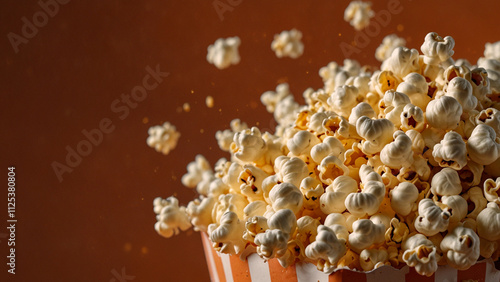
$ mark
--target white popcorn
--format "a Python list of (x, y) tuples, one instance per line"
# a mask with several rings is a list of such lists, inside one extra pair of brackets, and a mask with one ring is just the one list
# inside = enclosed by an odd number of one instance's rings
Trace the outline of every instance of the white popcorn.
[(411, 129), (409, 131), (408, 129), (405, 133), (412, 141), (412, 150), (413, 150), (415, 154), (422, 154), (425, 147), (425, 142), (422, 135), (419, 131)]
[(263, 196), (262, 183), (265, 178), (269, 176), (268, 174), (263, 171), (263, 170), (252, 165), (244, 165), (243, 170), (240, 174), (238, 178), (239, 178), (240, 190), (242, 194), (246, 196), (249, 201), (251, 202), (264, 199)]
[(461, 185), (461, 181), (457, 172), (457, 171), (451, 168), (443, 168), (442, 170), (434, 175), (432, 179), (431, 186), (431, 192), (435, 195), (443, 196), (448, 195), (459, 195), (462, 189)]
[(282, 209), (291, 209), (294, 213), (298, 213), (302, 207), (303, 201), (303, 196), (300, 190), (294, 184), (285, 182), (277, 185), (272, 188), (269, 194), (269, 198), (271, 202), (272, 206), (275, 211), (278, 211)]
[(454, 53), (453, 49), (455, 44), (454, 39), (450, 36), (446, 36), (444, 39), (434, 32), (431, 32), (426, 35), (425, 40), (421, 48), (424, 55), (424, 62), (429, 65), (436, 65), (440, 63), (446, 63), (451, 64), (451, 57)]
[(300, 190), (304, 196), (304, 200), (303, 204), (306, 209), (317, 209), (320, 205), (320, 198), (325, 191), (321, 182), (315, 178), (311, 177), (307, 177), (302, 180), (300, 186)]
[(383, 163), (387, 166), (395, 169), (403, 167), (410, 167), (413, 162), (413, 158), (412, 141), (404, 132), (399, 130), (393, 133), (394, 141), (386, 145), (382, 150), (380, 154), (380, 158)]
[(340, 175), (325, 189), (325, 193), (320, 197), (320, 207), (322, 212), (326, 214), (336, 213), (340, 213), (346, 210), (345, 201), (346, 198), (349, 194), (357, 192), (358, 188), (357, 182), (352, 178), (345, 175)]
[[(401, 78), (397, 77), (392, 71), (386, 70), (381, 71), (376, 71), (372, 76), (370, 82), (370, 87), (371, 91), (376, 92), (382, 96), (389, 90), (396, 90), (398, 86), (401, 82)], [(375, 97), (377, 101), (380, 97)]]
[(317, 260), (317, 265), (318, 269), (328, 274), (332, 273), (335, 269), (338, 262), (340, 258), (344, 256), (347, 250), (346, 243), (344, 239), (338, 239), (333, 230), (326, 226), (320, 225), (317, 229), (317, 233), (316, 240), (306, 247), (305, 253), (308, 258), (315, 260)]
[(163, 199), (159, 197), (154, 199), (154, 210), (157, 215), (157, 222), (155, 225), (155, 229), (162, 237), (169, 238), (179, 233), (179, 229), (183, 231), (188, 230), (191, 226), (186, 211), (185, 207), (179, 207), (177, 199), (173, 196), (166, 199)]
[(417, 72), (420, 70), (419, 61), (419, 55), (418, 50), (414, 49), (409, 49), (405, 47), (396, 47), (393, 51), (389, 58), (382, 63), (381, 70), (386, 71), (390, 71), (396, 76), (402, 79), (409, 74), (413, 72)]
[(324, 139), (322, 143), (314, 145), (311, 150), (310, 154), (313, 160), (318, 164), (320, 164), (322, 160), (326, 157), (330, 155), (337, 157), (339, 160), (343, 160), (344, 158), (345, 149), (342, 143), (336, 138), (332, 136), (329, 136)]
[(406, 94), (409, 98), (412, 104), (417, 106), (422, 109), (425, 109), (432, 97), (428, 96), (429, 91), (429, 87), (425, 77), (418, 73), (412, 72), (404, 77), (402, 82), (397, 86), (396, 91)]
[(500, 111), (494, 108), (488, 108), (483, 110), (477, 115), (476, 116), (474, 120), (476, 124), (485, 124), (490, 126), (495, 130), (497, 138), (498, 137), (500, 137)]
[(417, 272), (421, 275), (430, 276), (436, 271), (438, 267), (437, 263), (440, 258), (435, 245), (422, 234), (417, 234), (410, 237), (402, 243), (402, 248), (404, 252), (402, 258), (409, 266), (414, 267)]
[(244, 213), (244, 219), (246, 220), (251, 217), (259, 216), (263, 216), (267, 210), (267, 208), (268, 204), (266, 202), (257, 200), (250, 203), (245, 207), (243, 211)]
[(415, 130), (421, 132), (425, 127), (425, 118), (424, 113), (421, 108), (412, 104), (407, 104), (403, 109), (400, 116), (401, 128), (406, 131), (411, 130)]
[(246, 244), (242, 237), (245, 230), (245, 223), (240, 220), (237, 214), (231, 211), (226, 211), (222, 216), (220, 220), (220, 224), (213, 223), (208, 226), (208, 234), (210, 239), (213, 243), (213, 246), (215, 250), (222, 253), (233, 254), (237, 254), (241, 253), (244, 249)]
[(389, 258), (389, 254), (387, 250), (383, 248), (378, 248), (380, 249), (365, 249), (361, 251), (359, 259), (361, 266), (362, 267), (364, 271), (369, 271), (382, 266), (385, 265), (390, 265), (389, 261), (388, 263)]
[(499, 61), (500, 61), (500, 41), (498, 41), (494, 43), (486, 43), (485, 45), (484, 56), (489, 59), (493, 59)]
[(310, 132), (306, 130), (301, 130), (295, 134), (292, 138), (287, 141), (287, 146), (293, 156), (299, 156), (302, 154), (308, 154), (313, 146), (321, 142), (315, 135)]
[(181, 181), (184, 186), (191, 188), (195, 187), (204, 179), (210, 178), (213, 173), (210, 165), (204, 156), (199, 154), (195, 156), (195, 161), (191, 162), (187, 165), (187, 173), (183, 176)]
[(301, 159), (297, 157), (291, 157), (281, 156), (275, 159), (274, 170), (276, 173), (276, 175), (281, 182), (291, 183), (296, 187), (300, 187), (300, 183), (305, 177), (309, 176), (309, 171), (305, 162)]
[[(346, 217), (342, 214), (338, 213), (330, 213), (326, 218), (323, 224), (333, 230), (336, 235), (338, 239), (344, 239), (347, 243), (349, 234), (347, 227)], [(352, 224), (350, 224), (351, 228), (352, 230)]]
[(193, 226), (195, 231), (201, 231), (206, 232), (210, 224), (213, 223), (212, 216), (212, 210), (215, 204), (216, 199), (212, 197), (201, 197), (201, 202), (200, 199), (196, 199), (188, 203), (186, 208), (186, 212)]
[(403, 38), (399, 37), (395, 34), (391, 34), (386, 36), (385, 36), (382, 42), (378, 48), (376, 49), (375, 56), (378, 61), (382, 62), (389, 58), (390, 56), (397, 47), (404, 47), (406, 44), (406, 40)]
[(462, 138), (462, 136), (456, 132), (451, 131), (446, 133), (440, 143), (435, 145), (433, 149), (432, 155), (437, 163), (438, 162), (441, 167), (449, 167), (458, 170), (462, 169), (467, 163), (467, 156), (466, 145)]
[(408, 237), (409, 233), (409, 229), (408, 225), (404, 222), (403, 222), (399, 220), (395, 217), (391, 219), (389, 229), (388, 227), (385, 233), (385, 240), (387, 245), (392, 247), (396, 245), (400, 244)]
[(269, 228), (264, 233), (260, 233), (255, 236), (254, 242), (257, 246), (257, 253), (266, 260), (276, 257), (281, 257), (287, 252), (287, 243), (291, 234), (295, 229), (297, 225), (297, 221), (293, 211), (286, 209), (278, 211), (269, 218), (268, 223)]
[(230, 123), (230, 128), (232, 129), (227, 129), (223, 131), (217, 131), (216, 134), (216, 139), (221, 150), (228, 152), (230, 151), (230, 147), (234, 137), (235, 133), (238, 132), (248, 129), (248, 127), (246, 123), (242, 122), (238, 119), (233, 119)]
[(484, 165), (488, 165), (496, 161), (500, 156), (500, 137), (497, 137), (495, 132), (493, 128), (485, 124), (478, 124), (474, 129), (470, 137), (467, 142), (467, 150), (469, 158), (475, 162)]
[(232, 64), (234, 65), (240, 63), (240, 58), (238, 48), (241, 42), (240, 37), (230, 37), (228, 38), (220, 38), (215, 41), (215, 43), (211, 45), (207, 48), (208, 52), (207, 57), (206, 56), (208, 62), (215, 65), (219, 69), (224, 69), (228, 67)]
[(344, 165), (340, 159), (332, 155), (329, 155), (322, 160), (318, 167), (319, 175), (320, 180), (324, 183), (328, 185), (332, 184), (335, 178), (341, 175), (349, 175), (349, 169)]
[(488, 202), (487, 207), (480, 212), (476, 219), (477, 225), (477, 232), (480, 237), (490, 241), (496, 241), (500, 240), (500, 209), (499, 205), (493, 202)]
[(245, 230), (243, 235), (243, 239), (253, 243), (257, 234), (263, 233), (268, 229), (269, 229), (267, 222), (267, 218), (266, 218), (262, 216), (252, 216), (247, 219), (245, 225)]
[(372, 221), (368, 219), (359, 219), (354, 222), (352, 227), (353, 231), (349, 236), (349, 245), (352, 250), (359, 253), (364, 249), (366, 249), (376, 244), (381, 243), (385, 241), (385, 235), (386, 227), (382, 224), (376, 224)]
[(299, 104), (295, 101), (293, 96), (291, 95), (284, 98), (284, 99), (277, 103), (276, 108), (274, 112), (274, 117), (278, 124), (282, 126), (288, 126), (293, 125), (297, 116), (300, 111)]
[(348, 211), (353, 215), (359, 218), (367, 215), (372, 215), (377, 212), (384, 198), (386, 190), (381, 178), (370, 166), (363, 164), (361, 167), (359, 174), (362, 182), (363, 187), (361, 192), (349, 194), (345, 200), (345, 205)]
[(468, 269), (475, 264), (480, 255), (480, 243), (478, 235), (473, 230), (460, 226), (458, 226), (445, 236), (441, 242), (440, 247), (443, 252), (443, 256), (445, 257), (448, 264), (457, 269), (462, 270)]
[(368, 154), (374, 154), (380, 152), (384, 146), (392, 141), (392, 137), (394, 130), (394, 124), (390, 120), (386, 119), (371, 119), (365, 116), (361, 116), (358, 120), (356, 124), (356, 128), (357, 132), (364, 140), (362, 143), (362, 149), (363, 153)]
[(486, 208), (488, 202), (486, 198), (484, 197), (482, 189), (478, 187), (472, 187), (463, 195), (464, 199), (468, 201), (468, 203), (472, 208), (473, 206), (473, 210), (468, 213), (467, 217), (472, 219), (476, 219), (479, 213), (485, 208)]
[(350, 116), (349, 114), (349, 119), (348, 119), (350, 124), (355, 126), (358, 119), (362, 116), (366, 116), (370, 118), (375, 118), (376, 114), (373, 108), (369, 104), (365, 102), (362, 102), (357, 104), (354, 108), (353, 107)]
[(335, 89), (326, 102), (331, 106), (332, 110), (346, 118), (350, 115), (352, 108), (356, 105), (357, 101), (356, 98), (358, 94), (358, 89), (354, 86), (343, 85), (345, 86), (340, 86)]
[(486, 199), (490, 202), (494, 202), (498, 204), (500, 204), (500, 178), (499, 176), (496, 180), (496, 181), (491, 178), (486, 179), (483, 185), (484, 193)]
[(348, 22), (357, 30), (361, 30), (368, 26), (370, 22), (370, 19), (374, 16), (374, 12), (371, 9), (371, 2), (352, 1), (344, 11), (344, 20)]
[(165, 155), (169, 154), (171, 150), (175, 149), (177, 145), (180, 134), (177, 130), (175, 126), (168, 122), (166, 122), (162, 125), (154, 126), (149, 128), (148, 132), (149, 136), (147, 139), (147, 143), (149, 147), (154, 148), (157, 152), (161, 152)]
[(418, 211), (419, 215), (416, 219), (414, 224), (417, 231), (427, 236), (431, 236), (435, 235), (440, 232), (447, 230), (449, 222), (450, 214), (447, 209), (443, 210), (438, 206), (430, 199), (422, 199), (419, 203)]
[(453, 195), (449, 196), (445, 196), (441, 197), (441, 202), (442, 204), (447, 210), (450, 214), (450, 216), (449, 220), (450, 224), (455, 223), (457, 223), (463, 220), (467, 215), (468, 206), (467, 202), (462, 196), (458, 195)]
[(467, 112), (471, 111), (475, 109), (478, 102), (477, 98), (472, 95), (472, 87), (470, 83), (466, 79), (459, 77), (454, 77), (449, 83), (446, 90), (446, 95), (454, 98), (462, 105), (462, 109)]
[(427, 123), (431, 126), (439, 129), (448, 130), (453, 130), (459, 125), (460, 117), (462, 114), (463, 109), (459, 102), (453, 97), (444, 96), (440, 98), (429, 102), (426, 108), (426, 114), (425, 112)]
[(289, 85), (287, 83), (283, 83), (276, 86), (276, 91), (267, 91), (262, 94), (260, 98), (262, 103), (266, 106), (267, 111), (274, 114), (277, 104), (284, 99), (289, 96), (292, 95), (289, 89)]
[(394, 211), (403, 216), (407, 216), (411, 212), (416, 211), (418, 206), (417, 201), (419, 194), (417, 187), (413, 184), (409, 182), (402, 182), (389, 192), (391, 206)]
[(293, 29), (289, 31), (283, 31), (279, 34), (274, 35), (274, 39), (271, 45), (271, 49), (275, 52), (277, 57), (280, 58), (288, 56), (294, 59), (299, 57), (303, 54), (304, 46), (302, 42), (301, 43), (302, 33), (295, 29)]
[(251, 162), (256, 163), (262, 160), (267, 149), (265, 141), (262, 139), (260, 130), (256, 127), (252, 127), (251, 129), (247, 129), (240, 132), (238, 132), (234, 135), (233, 142), (230, 147), (231, 151), (234, 155), (234, 157), (243, 162)]
[(383, 99), (380, 100), (379, 104), (380, 112), (381, 116), (386, 118), (389, 120), (398, 128), (401, 124), (401, 113), (403, 112), (404, 108), (407, 104), (410, 104), (410, 100), (406, 94), (398, 92), (392, 90), (388, 90), (384, 95)]
[(221, 216), (228, 211), (235, 213), (240, 219), (244, 219), (244, 214), (243, 209), (248, 205), (248, 201), (243, 195), (239, 194), (225, 194), (218, 197), (218, 202), (216, 202), (212, 211), (212, 215), (213, 221), (217, 223), (221, 222)]

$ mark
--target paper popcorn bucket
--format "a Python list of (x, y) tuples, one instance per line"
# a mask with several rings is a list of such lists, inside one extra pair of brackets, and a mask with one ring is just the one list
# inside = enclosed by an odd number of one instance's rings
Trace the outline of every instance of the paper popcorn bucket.
[(430, 277), (419, 275), (414, 269), (407, 266), (399, 269), (388, 266), (384, 266), (369, 272), (361, 272), (344, 269), (340, 269), (329, 275), (317, 270), (316, 265), (309, 263), (298, 263), (295, 265), (284, 269), (279, 263), (277, 259), (272, 259), (265, 263), (257, 254), (253, 254), (248, 257), (246, 261), (242, 261), (238, 256), (233, 256), (225, 254), (219, 254), (212, 248), (211, 243), (208, 237), (205, 233), (201, 232), (204, 250), (210, 274), (211, 281), (231, 282), (232, 281), (251, 281), (268, 282), (285, 281), (289, 282), (296, 281), (309, 281), (332, 282), (350, 281), (363, 282), (386, 282), (415, 281), (422, 282), (465, 281), (496, 282), (500, 281), (500, 271), (496, 269), (492, 260), (490, 259), (479, 262), (467, 270), (461, 271), (448, 266), (439, 266), (438, 270)]

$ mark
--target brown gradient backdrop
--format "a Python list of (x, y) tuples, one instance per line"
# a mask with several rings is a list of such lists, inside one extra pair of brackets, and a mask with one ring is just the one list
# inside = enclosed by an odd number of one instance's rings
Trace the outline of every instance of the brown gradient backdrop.
[[(217, 130), (227, 128), (231, 119), (238, 117), (250, 124), (269, 129), (275, 126), (259, 100), (261, 92), (274, 89), (277, 83), (287, 81), (296, 98), (302, 102), (302, 92), (308, 87), (319, 88), (323, 85), (317, 70), (332, 60), (340, 62), (345, 58), (338, 44), (353, 41), (355, 30), (342, 18), (349, 1), (243, 1), (220, 20), (210, 1), (117, 1), (73, 1), (61, 6), (59, 12), (15, 53), (7, 38), (9, 32), (21, 34), (22, 16), (32, 20), (33, 14), (41, 9), (35, 0), (23, 1), (6, 0), (0, 9), (1, 103), (1, 151), (0, 182), (4, 185), (0, 192), (0, 233), (6, 233), (7, 166), (16, 165), (17, 185), (16, 276), (6, 275), (6, 238), (0, 238), (0, 281), (118, 281), (113, 272), (135, 276), (134, 281), (205, 281), (209, 279), (199, 234), (191, 230), (169, 239), (161, 238), (154, 230), (155, 217), (151, 204), (155, 197), (177, 195), (183, 205), (196, 196), (179, 182), (186, 166), (199, 153), (204, 154), (213, 165), (218, 158), (228, 156), (219, 150), (214, 135)], [(386, 34), (395, 33), (406, 38), (409, 47), (419, 49), (427, 32), (436, 30), (441, 36), (450, 35), (456, 39), (455, 58), (465, 57), (474, 62), (482, 55), (484, 44), (500, 40), (498, 29), (498, 5), (494, 8), (484, 1), (400, 1), (404, 11), (392, 17), (388, 25), (380, 31), (360, 53), (351, 56), (365, 64), (375, 64), (374, 51)], [(53, 160), (64, 164), (67, 145), (74, 148), (84, 137), (80, 131), (97, 128), (103, 118), (111, 119), (115, 128), (71, 173), (65, 173), (60, 184), (51, 166)], [(154, 68), (157, 64), (170, 75), (122, 121), (110, 108), (111, 102), (141, 83), (148, 65)], [(206, 48), (218, 38), (238, 35), (241, 39), (241, 63), (221, 71), (206, 62)], [(167, 157), (146, 146), (148, 127), (171, 121), (182, 134), (176, 149)], [(298, 59), (278, 59), (270, 49), (273, 34), (296, 27), (303, 32), (304, 54)], [(216, 106), (210, 109), (205, 106), (206, 95), (214, 96)], [(386, 2), (378, 1), (372, 5), (375, 11), (386, 9)], [(177, 111), (186, 101), (192, 105), (189, 113)]]

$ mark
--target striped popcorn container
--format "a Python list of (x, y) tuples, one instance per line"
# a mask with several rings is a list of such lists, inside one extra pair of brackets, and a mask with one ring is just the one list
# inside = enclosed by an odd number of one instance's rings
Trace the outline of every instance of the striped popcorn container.
[(257, 254), (253, 254), (248, 257), (246, 261), (242, 261), (239, 257), (225, 254), (218, 254), (212, 247), (208, 236), (201, 231), (204, 250), (210, 274), (211, 281), (217, 282), (248, 281), (271, 282), (283, 281), (292, 282), (308, 282), (312, 281), (329, 282), (354, 281), (359, 282), (390, 282), (411, 281), (426, 282), (463, 281), (496, 282), (500, 282), (500, 271), (496, 269), (492, 260), (490, 259), (479, 262), (475, 265), (467, 270), (461, 271), (448, 266), (439, 266), (438, 270), (431, 277), (421, 276), (414, 269), (407, 266), (400, 269), (396, 269), (389, 266), (384, 266), (369, 272), (361, 272), (344, 269), (340, 269), (329, 275), (317, 270), (315, 265), (310, 263), (301, 263), (284, 269), (279, 263), (277, 259), (272, 259), (265, 263)]

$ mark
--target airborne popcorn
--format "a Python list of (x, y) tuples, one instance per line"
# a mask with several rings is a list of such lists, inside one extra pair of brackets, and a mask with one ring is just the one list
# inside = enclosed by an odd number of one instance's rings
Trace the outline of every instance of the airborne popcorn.
[(168, 122), (166, 122), (162, 125), (154, 126), (149, 128), (148, 132), (149, 136), (147, 139), (147, 144), (158, 152), (160, 152), (166, 155), (177, 146), (177, 144), (180, 134), (176, 129), (176, 127)]
[(241, 42), (239, 37), (230, 37), (225, 39), (221, 38), (217, 39), (214, 44), (208, 47), (207, 61), (212, 64), (213, 64), (219, 69), (224, 69), (228, 67), (233, 64), (234, 65), (240, 63), (240, 57), (238, 52), (238, 48)]
[(279, 34), (276, 34), (273, 41), (271, 45), (272, 50), (275, 51), (277, 57), (279, 58), (288, 56), (294, 59), (299, 57), (303, 54), (304, 46), (302, 42), (301, 43), (302, 33), (295, 29), (293, 29), (289, 31), (283, 31)]
[[(497, 260), (500, 255), (500, 51), (500, 43), (486, 44), (485, 58), (479, 58), (477, 66), (453, 60), (455, 40), (430, 32), (419, 50), (403, 47), (404, 41), (393, 36), (387, 37), (377, 51), (377, 58), (383, 60), (380, 70), (373, 70), (353, 60), (345, 60), (342, 67), (333, 61), (319, 71), (324, 84), (322, 89), (304, 91), (305, 106), (297, 103), (287, 84), (277, 85), (276, 90), (263, 93), (260, 100), (278, 123), (274, 134), (252, 127), (237, 119), (231, 121), (230, 128), (216, 133), (216, 138), (221, 149), (231, 157), (219, 159), (214, 168), (199, 154), (188, 166), (182, 182), (185, 186), (196, 189), (200, 196), (185, 207), (179, 206), (175, 198), (155, 199), (154, 206), (158, 221), (155, 229), (166, 238), (190, 227), (207, 233), (216, 251), (245, 258), (254, 252), (264, 260), (276, 258), (284, 268), (299, 262), (310, 262), (327, 275), (342, 267), (367, 271), (386, 265), (398, 268), (408, 265), (421, 275), (432, 276), (442, 264), (462, 270), (470, 268), (483, 258)], [(233, 43), (220, 41), (208, 52), (211, 59), (218, 67), (231, 65), (231, 53), (240, 41), (233, 38)], [(353, 2), (346, 11), (346, 17), (357, 29), (366, 26), (372, 13), (368, 3)], [(164, 128), (151, 129), (148, 144), (160, 150), (168, 146), (161, 142), (177, 140), (171, 125), (167, 123)]]
[(368, 26), (371, 18), (374, 16), (374, 12), (371, 9), (371, 2), (356, 1), (352, 1), (346, 9), (344, 13), (344, 20), (348, 22), (357, 30), (361, 30)]

